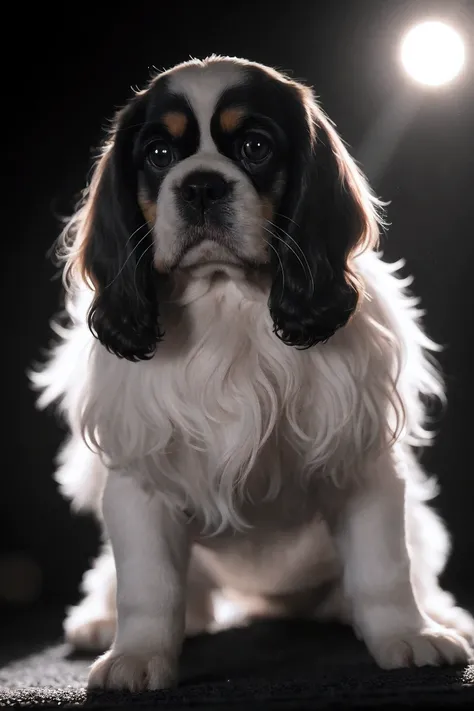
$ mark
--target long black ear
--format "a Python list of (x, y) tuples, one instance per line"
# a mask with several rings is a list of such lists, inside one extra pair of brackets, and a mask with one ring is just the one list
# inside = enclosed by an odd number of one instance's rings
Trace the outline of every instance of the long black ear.
[(64, 239), (67, 261), (65, 271), (67, 283), (86, 282), (95, 292), (88, 316), (89, 326), (94, 334), (107, 349), (119, 357), (133, 361), (150, 358), (162, 336), (158, 319), (158, 305), (156, 289), (156, 273), (153, 267), (153, 245), (151, 232), (138, 205), (137, 174), (133, 159), (134, 138), (145, 118), (145, 96), (137, 96), (118, 114), (81, 205), (65, 230)]
[(376, 245), (378, 240), (378, 208), (380, 204), (372, 195), (364, 178), (328, 119), (317, 105), (310, 91), (300, 88), (300, 105), (303, 109), (302, 121), (306, 128), (299, 146), (295, 141), (287, 191), (281, 204), (278, 225), (278, 240), (273, 243), (280, 259), (275, 264), (275, 273), (269, 301), (269, 306), (276, 334), (288, 345), (306, 348), (330, 338), (338, 329), (346, 324), (356, 308), (363, 287), (352, 268), (353, 257), (365, 249)]

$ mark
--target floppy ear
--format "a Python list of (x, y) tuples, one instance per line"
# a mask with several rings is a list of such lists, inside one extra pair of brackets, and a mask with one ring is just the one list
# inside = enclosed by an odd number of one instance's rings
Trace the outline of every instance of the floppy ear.
[(275, 332), (285, 344), (305, 348), (329, 339), (338, 329), (346, 324), (356, 309), (363, 288), (351, 265), (355, 256), (378, 243), (380, 202), (372, 195), (366, 181), (328, 119), (317, 105), (309, 89), (299, 87), (300, 99), (306, 131), (293, 153), (293, 163), (290, 167), (289, 185), (280, 208), (281, 213), (278, 225), (279, 239), (273, 244), (282, 263), (275, 265), (276, 270), (269, 301)]
[(91, 331), (109, 351), (120, 357), (133, 361), (150, 358), (162, 336), (158, 321), (158, 306), (156, 284), (156, 273), (153, 267), (153, 240), (137, 201), (137, 173), (133, 158), (134, 137), (144, 120), (145, 96), (137, 96), (118, 114), (108, 140), (96, 165), (89, 188), (85, 192), (82, 204), (63, 233), (63, 250), (66, 254), (65, 282), (68, 287), (85, 283), (95, 291), (88, 315), (88, 321)]

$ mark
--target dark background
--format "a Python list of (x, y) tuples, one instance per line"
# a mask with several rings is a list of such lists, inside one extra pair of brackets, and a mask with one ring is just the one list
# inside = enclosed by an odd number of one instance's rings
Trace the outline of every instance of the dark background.
[[(378, 194), (391, 202), (388, 212), (391, 228), (382, 248), (390, 261), (404, 256), (427, 314), (425, 322), (430, 335), (446, 347), (440, 359), (448, 382), (449, 407), (443, 417), (437, 442), (423, 457), (428, 469), (437, 473), (443, 489), (435, 504), (448, 521), (456, 545), (445, 579), (463, 597), (473, 592), (474, 508), (474, 475), (472, 463), (473, 342), (474, 176), (474, 4), (471, 0), (435, 2), (388, 0), (294, 1), (278, 8), (278, 2), (202, 2), (181, 0), (175, 3), (151, 2), (81, 4), (9, 6), (10, 16), (4, 24), (3, 141), (6, 193), (2, 207), (2, 356), (4, 360), (2, 469), (0, 481), (0, 608), (22, 610), (42, 603), (63, 605), (76, 599), (79, 578), (97, 547), (97, 531), (91, 520), (71, 515), (52, 478), (53, 457), (63, 435), (57, 417), (35, 411), (25, 372), (50, 341), (49, 321), (59, 306), (60, 284), (46, 255), (60, 228), (56, 215), (69, 213), (90, 167), (92, 151), (102, 139), (102, 128), (135, 87), (145, 84), (153, 67), (166, 68), (191, 56), (203, 57), (213, 52), (242, 56), (284, 69), (311, 83), (357, 159), (361, 161)], [(398, 55), (400, 37), (413, 22), (434, 16), (449, 20), (463, 35), (468, 52), (465, 74), (451, 86), (432, 91), (414, 84), (402, 72)]]

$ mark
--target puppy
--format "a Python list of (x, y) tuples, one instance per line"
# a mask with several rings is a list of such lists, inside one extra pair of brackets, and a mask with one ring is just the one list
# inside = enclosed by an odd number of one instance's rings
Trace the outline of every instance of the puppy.
[(84, 581), (85, 596), (64, 621), (67, 639), (77, 647), (106, 651), (91, 667), (89, 687), (138, 690), (167, 687), (175, 682), (183, 636), (215, 628), (216, 593), (223, 590), (239, 605), (234, 624), (260, 615), (335, 618), (352, 625), (381, 668), (466, 662), (472, 656), (474, 621), (437, 582), (450, 549), (444, 524), (425, 503), (435, 492), (417, 460), (417, 451), (432, 437), (425, 427), (426, 398), (443, 398), (443, 386), (431, 354), (436, 348), (423, 332), (417, 307), (395, 265), (385, 265), (377, 251), (382, 208), (309, 88), (267, 67), (247, 61), (213, 56), (203, 61), (191, 60), (157, 76), (118, 113), (79, 207), (62, 234), (58, 251), (63, 263), (68, 325), (55, 327), (59, 336), (47, 364), (31, 376), (42, 407), (57, 402), (71, 433), (59, 456), (57, 480), (75, 509), (93, 510), (104, 524), (105, 548)]

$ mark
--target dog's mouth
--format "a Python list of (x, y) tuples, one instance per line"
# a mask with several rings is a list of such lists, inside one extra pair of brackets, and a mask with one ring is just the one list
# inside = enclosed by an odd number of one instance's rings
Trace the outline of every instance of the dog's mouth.
[(170, 261), (166, 262), (161, 260), (155, 256), (155, 266), (160, 273), (171, 274), (178, 271), (207, 274), (218, 272), (237, 274), (237, 272), (259, 271), (269, 265), (265, 254), (252, 254), (253, 250), (245, 247), (245, 240), (240, 239), (232, 230), (221, 226), (199, 226), (193, 225), (182, 233), (178, 250)]
[(234, 270), (241, 270), (246, 268), (247, 264), (246, 260), (241, 258), (233, 252), (224, 246), (208, 240), (204, 240), (198, 244), (191, 246), (181, 253), (179, 257), (171, 264), (163, 264), (155, 259), (155, 266), (159, 272), (170, 275), (179, 271), (186, 272), (191, 272), (196, 275), (199, 270), (200, 274), (208, 274), (221, 271), (226, 272), (230, 267)]
[(175, 268), (187, 269), (205, 266), (218, 268), (227, 266), (240, 267), (244, 266), (243, 260), (229, 247), (221, 242), (214, 239), (206, 237), (193, 244), (186, 249), (177, 263)]
[(195, 225), (188, 229), (179, 257), (176, 261), (175, 268), (189, 269), (196, 266), (209, 265), (230, 265), (237, 266), (242, 264), (242, 259), (238, 253), (236, 243), (231, 231), (220, 226), (208, 225)]

